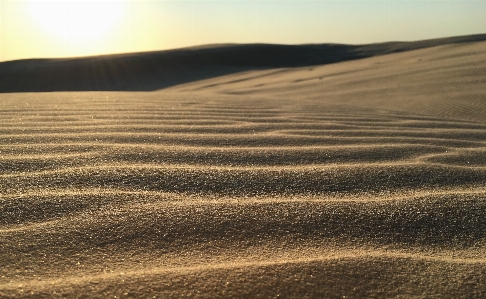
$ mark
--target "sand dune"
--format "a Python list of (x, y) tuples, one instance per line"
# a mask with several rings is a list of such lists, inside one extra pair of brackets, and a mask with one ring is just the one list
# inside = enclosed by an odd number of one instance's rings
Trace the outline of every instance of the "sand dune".
[(237, 44), (213, 45), (155, 52), (135, 53), (89, 57), (57, 59), (30, 59), (0, 63), (0, 92), (35, 92), (58, 91), (152, 91), (176, 85), (252, 70), (310, 66), (327, 64), (359, 59), (380, 55), (450, 44), (465, 44), (486, 40), (486, 34), (472, 35), (411, 42), (395, 42), (359, 45), (328, 44), (294, 45), (253, 44), (241, 45)]
[(179, 85), (155, 92), (91, 92), (3, 93), (0, 97), (0, 297), (5, 298), (183, 298), (484, 298), (486, 294), (486, 47), (485, 41), (449, 44), (422, 43), (431, 47), (416, 50), (409, 44), (386, 44), (387, 51), (398, 53), (326, 65), (250, 70)]

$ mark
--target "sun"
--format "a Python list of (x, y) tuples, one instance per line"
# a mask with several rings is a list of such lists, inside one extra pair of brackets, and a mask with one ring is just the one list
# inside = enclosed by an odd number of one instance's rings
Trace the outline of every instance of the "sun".
[(26, 1), (26, 7), (29, 18), (35, 27), (44, 34), (69, 47), (92, 47), (108, 41), (120, 25), (123, 20), (126, 8), (124, 1), (34, 1)]

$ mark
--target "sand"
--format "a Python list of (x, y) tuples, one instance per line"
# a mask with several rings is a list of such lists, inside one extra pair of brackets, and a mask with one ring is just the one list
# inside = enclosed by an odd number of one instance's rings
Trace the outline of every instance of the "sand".
[(152, 92), (86, 92), (8, 93), (0, 94), (0, 298), (346, 298), (486, 298), (486, 92), (486, 42), (441, 45), (440, 46), (332, 64), (300, 67), (249, 70), (183, 84)]

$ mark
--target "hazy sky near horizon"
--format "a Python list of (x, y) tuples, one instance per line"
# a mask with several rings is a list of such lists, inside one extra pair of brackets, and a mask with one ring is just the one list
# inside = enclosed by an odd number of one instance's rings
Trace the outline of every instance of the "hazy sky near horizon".
[(482, 33), (486, 33), (486, 0), (366, 0), (348, 1), (313, 0), (309, 1), (249, 0), (130, 0), (80, 1), (0, 0), (0, 61), (30, 58), (64, 57), (160, 50), (215, 43), (274, 43), (291, 44), (314, 43), (346, 43), (357, 44), (397, 40), (404, 41)]

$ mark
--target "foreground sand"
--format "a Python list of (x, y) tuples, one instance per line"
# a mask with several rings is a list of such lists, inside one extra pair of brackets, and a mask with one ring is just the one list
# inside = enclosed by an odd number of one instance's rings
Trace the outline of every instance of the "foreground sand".
[(485, 298), (486, 287), (486, 42), (445, 46), (309, 68), (254, 71), (201, 81), (151, 93), (90, 92), (2, 94), (0, 100), (0, 297), (171, 298), (358, 298), (368, 297), (427, 298)]

